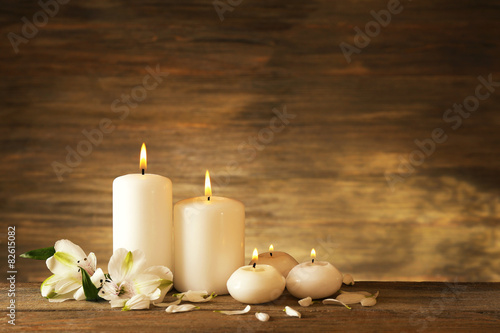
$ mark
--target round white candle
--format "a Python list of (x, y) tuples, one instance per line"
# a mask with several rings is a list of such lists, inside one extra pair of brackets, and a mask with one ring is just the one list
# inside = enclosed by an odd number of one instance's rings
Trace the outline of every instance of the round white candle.
[(294, 297), (301, 298), (310, 297), (313, 299), (325, 298), (330, 296), (340, 289), (342, 282), (342, 274), (334, 266), (327, 262), (314, 260), (315, 254), (314, 248), (311, 255), (313, 257), (313, 261), (301, 263), (293, 268), (289, 273), (286, 279), (286, 288)]
[(197, 197), (180, 201), (174, 205), (175, 263), (175, 273), (174, 286), (177, 291), (184, 292), (190, 290), (205, 290), (210, 293), (214, 292), (220, 295), (228, 293), (226, 282), (233, 272), (244, 264), (245, 209), (243, 204), (239, 201), (222, 197), (212, 196), (210, 187), (208, 170), (206, 176), (206, 196)]
[[(286, 281), (282, 274), (275, 268), (269, 265), (254, 264), (252, 265), (244, 266), (237, 269), (231, 276), (227, 282), (227, 287), (230, 294), (233, 298), (240, 302), (248, 304), (256, 304), (269, 302), (274, 300), (281, 296), (285, 287)], [(254, 253), (255, 258), (257, 250), (255, 248)]]
[[(268, 252), (262, 253), (258, 255), (258, 260), (259, 264), (266, 264), (274, 267), (286, 278), (291, 269), (299, 264), (292, 256), (287, 253), (279, 251), (274, 251), (273, 245), (271, 245)], [(256, 260), (251, 260), (249, 264), (252, 265)]]
[[(130, 251), (140, 249), (145, 253), (147, 266), (158, 265), (163, 265), (173, 270), (172, 209), (172, 184), (169, 178), (152, 174), (129, 174), (115, 178), (113, 182), (113, 249), (124, 248)], [(145, 144), (141, 152), (141, 169), (146, 170)]]

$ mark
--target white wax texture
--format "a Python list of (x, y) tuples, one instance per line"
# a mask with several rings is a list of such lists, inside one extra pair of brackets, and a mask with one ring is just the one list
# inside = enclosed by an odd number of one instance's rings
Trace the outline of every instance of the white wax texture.
[(160, 265), (166, 266), (173, 271), (174, 260), (173, 256), (172, 183), (167, 177), (151, 174), (129, 174), (115, 179), (113, 183), (113, 249), (124, 248), (130, 251), (140, 249), (145, 253), (147, 266)]
[(262, 265), (258, 264), (254, 269), (253, 265), (241, 267), (233, 273), (227, 282), (227, 287), (231, 296), (239, 302), (247, 304), (256, 304), (269, 302), (274, 300), (281, 296), (284, 290), (286, 282), (282, 274), (275, 268), (269, 265)]
[(211, 196), (210, 201), (204, 196), (179, 201), (174, 207), (175, 260), (175, 273), (174, 286), (177, 291), (184, 292), (190, 290), (203, 290), (223, 295), (228, 293), (226, 282), (233, 272), (244, 264), (245, 209), (243, 204), (239, 201), (227, 198)]
[[(271, 256), (270, 252), (261, 253), (258, 257), (258, 264), (266, 264), (274, 267), (286, 278), (291, 269), (299, 264), (292, 256), (287, 253), (279, 251), (273, 251)], [(255, 261), (253, 260), (248, 264), (252, 265)]]
[(314, 263), (308, 262), (302, 263), (296, 266), (291, 270), (286, 279), (286, 286), (288, 291), (295, 297), (300, 298), (310, 297), (313, 299), (325, 298), (330, 296), (340, 289), (342, 282), (342, 274), (334, 266), (327, 262), (321, 261), (317, 261)]

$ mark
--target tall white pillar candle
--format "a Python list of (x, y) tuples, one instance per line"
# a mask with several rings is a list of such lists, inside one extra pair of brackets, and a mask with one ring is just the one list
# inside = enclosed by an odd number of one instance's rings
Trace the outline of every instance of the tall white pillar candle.
[(140, 249), (145, 253), (147, 266), (160, 265), (166, 266), (173, 271), (173, 258), (172, 185), (171, 180), (162, 176), (145, 173), (146, 168), (146, 152), (144, 143), (141, 152), (141, 164), (142, 174), (130, 174), (118, 177), (113, 181), (113, 250), (124, 248), (130, 251)]
[(209, 293), (214, 292), (220, 295), (228, 293), (226, 282), (233, 272), (244, 264), (244, 241), (245, 227), (244, 222), (245, 216), (244, 205), (239, 201), (223, 197), (211, 196), (210, 179), (207, 170), (206, 179), (205, 196), (197, 197), (180, 201), (174, 205), (175, 271), (174, 288), (181, 292), (189, 290), (204, 290)]

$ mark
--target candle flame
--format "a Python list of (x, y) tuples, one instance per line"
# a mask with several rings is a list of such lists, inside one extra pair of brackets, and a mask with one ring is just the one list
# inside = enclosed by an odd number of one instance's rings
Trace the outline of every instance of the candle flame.
[(269, 247), (269, 252), (273, 252), (274, 251), (274, 247), (272, 243)]
[(311, 250), (311, 258), (313, 261), (316, 257), (316, 252), (314, 248)]
[(253, 252), (252, 258), (252, 262), (253, 260), (255, 264), (258, 260), (258, 251), (256, 247)]
[(147, 168), (147, 155), (145, 143), (143, 143), (141, 148), (140, 157), (140, 169), (142, 170), (146, 170)]
[(209, 172), (210, 171), (206, 170), (205, 179), (205, 196), (209, 197), (212, 196), (211, 184)]

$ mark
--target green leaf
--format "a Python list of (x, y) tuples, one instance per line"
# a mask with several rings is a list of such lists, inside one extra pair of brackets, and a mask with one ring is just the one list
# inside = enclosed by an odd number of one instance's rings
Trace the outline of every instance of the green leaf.
[(86, 270), (82, 268), (81, 267), (82, 277), (82, 284), (84, 291), (85, 296), (87, 301), (97, 301), (101, 298), (98, 295), (98, 290), (92, 282), (90, 277)]
[(43, 248), (35, 250), (29, 251), (20, 255), (21, 258), (33, 259), (38, 260), (45, 260), (49, 258), (55, 254), (55, 250), (54, 247), (46, 247), (48, 248)]

